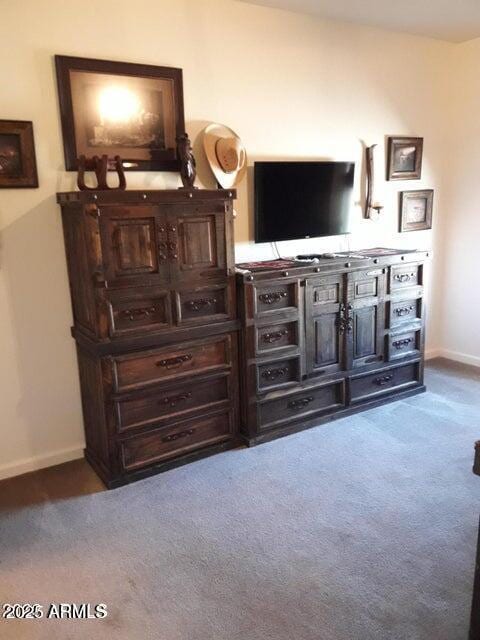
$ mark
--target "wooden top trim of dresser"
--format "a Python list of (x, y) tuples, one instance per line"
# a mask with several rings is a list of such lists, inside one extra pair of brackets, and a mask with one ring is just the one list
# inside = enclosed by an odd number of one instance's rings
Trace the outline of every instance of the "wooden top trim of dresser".
[(407, 253), (387, 256), (380, 256), (374, 259), (354, 262), (347, 268), (344, 260), (333, 260), (320, 263), (300, 264), (290, 267), (286, 276), (284, 267), (277, 269), (273, 268), (255, 272), (244, 269), (236, 269), (236, 283), (255, 284), (264, 284), (266, 280), (269, 285), (274, 279), (279, 285), (283, 282), (291, 282), (307, 277), (313, 278), (339, 274), (380, 269), (390, 267), (408, 268), (425, 263), (433, 256), (432, 250), (419, 250)]
[(152, 203), (176, 203), (212, 200), (234, 200), (237, 196), (236, 189), (231, 189), (227, 190), (221, 189), (215, 190), (197, 189), (135, 190), (127, 190), (123, 191), (113, 189), (109, 191), (84, 191), (62, 192), (57, 193), (57, 202), (63, 206), (83, 204), (116, 204), (123, 203), (127, 204)]

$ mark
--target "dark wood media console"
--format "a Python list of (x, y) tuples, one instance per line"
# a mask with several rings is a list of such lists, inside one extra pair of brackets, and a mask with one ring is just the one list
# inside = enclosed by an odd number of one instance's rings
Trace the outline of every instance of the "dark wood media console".
[(424, 268), (428, 252), (382, 250), (363, 251), (364, 258), (339, 257), (306, 264), (290, 261), (237, 265), (237, 288), (242, 326), (240, 356), (240, 376), (242, 387), (241, 432), (246, 443), (252, 445), (380, 404), (424, 391), (423, 379), (425, 310), (424, 305)]
[(233, 247), (233, 200), (236, 191), (178, 190), (156, 191), (109, 191), (60, 193), (56, 198), (61, 205), (74, 321), (72, 331), (77, 347), (86, 440), (85, 456), (109, 488), (234, 445), (237, 441), (238, 409), (237, 320)]

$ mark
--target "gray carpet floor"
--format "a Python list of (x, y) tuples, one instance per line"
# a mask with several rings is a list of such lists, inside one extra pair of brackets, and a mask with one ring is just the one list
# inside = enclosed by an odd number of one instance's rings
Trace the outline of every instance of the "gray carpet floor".
[(101, 492), (5, 510), (0, 517), (0, 602), (105, 602), (110, 613), (105, 620), (0, 622), (1, 640), (59, 639), (182, 640), (466, 640), (480, 500), (480, 479), (472, 474), (473, 444), (480, 436), (480, 374), (473, 369), (438, 360), (428, 365), (426, 394), (378, 408), (251, 449), (233, 450), (111, 492)]

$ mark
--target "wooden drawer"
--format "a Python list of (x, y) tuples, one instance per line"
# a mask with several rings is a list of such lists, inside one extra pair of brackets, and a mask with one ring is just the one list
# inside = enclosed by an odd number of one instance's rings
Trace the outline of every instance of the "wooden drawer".
[(180, 325), (186, 325), (203, 324), (218, 321), (223, 321), (232, 317), (232, 309), (233, 293), (232, 286), (227, 284), (213, 285), (209, 287), (201, 287), (190, 290), (176, 291), (176, 304), (178, 323)]
[(293, 358), (279, 360), (262, 364), (257, 364), (257, 388), (258, 392), (263, 392), (273, 390), (288, 385), (294, 384), (300, 381), (300, 360), (298, 356)]
[(231, 365), (231, 335), (226, 335), (177, 345), (170, 347), (142, 352), (129, 355), (113, 357), (113, 383), (116, 391), (122, 391), (152, 384), (197, 373), (202, 373), (224, 368)]
[(421, 329), (412, 329), (399, 333), (388, 335), (388, 359), (390, 361), (408, 356), (419, 355), (420, 349), (421, 333)]
[(201, 448), (228, 440), (233, 436), (233, 416), (231, 410), (220, 413), (196, 418), (186, 421), (179, 422), (172, 426), (159, 429), (144, 435), (129, 438), (120, 442), (121, 460), (124, 470), (131, 471), (170, 458), (179, 456)]
[(382, 370), (376, 372), (355, 377), (350, 380), (350, 402), (354, 403), (374, 398), (389, 392), (401, 390), (408, 387), (417, 385), (419, 381), (419, 363), (410, 363), (406, 365)]
[(348, 296), (349, 300), (360, 300), (377, 297), (384, 294), (385, 288), (385, 269), (379, 268), (361, 272), (355, 272), (348, 275)]
[(230, 400), (230, 374), (226, 373), (218, 377), (197, 380), (193, 379), (181, 385), (172, 386), (153, 393), (137, 392), (133, 395), (114, 400), (117, 428), (117, 432), (122, 433), (134, 429), (155, 425), (159, 426), (168, 420), (179, 419), (186, 414), (200, 410), (213, 409), (219, 403), (224, 403)]
[(254, 286), (254, 311), (256, 316), (263, 316), (271, 314), (272, 312), (289, 309), (292, 310), (298, 309), (298, 299), (299, 295), (297, 282), (287, 282), (283, 283), (276, 283)]
[(390, 305), (389, 324), (390, 328), (395, 328), (395, 327), (421, 320), (422, 316), (422, 298), (406, 298), (408, 299), (396, 300), (391, 300)]
[(390, 289), (393, 291), (402, 288), (412, 287), (422, 284), (421, 279), (421, 265), (416, 264), (392, 266), (390, 272)]
[(303, 390), (294, 394), (284, 395), (280, 398), (259, 403), (259, 430), (264, 431), (272, 429), (292, 420), (311, 417), (317, 414), (322, 414), (339, 409), (345, 405), (344, 381), (340, 380), (317, 388)]
[(299, 345), (299, 336), (298, 321), (292, 321), (253, 327), (250, 329), (254, 332), (255, 350), (256, 353), (262, 355), (269, 352), (273, 352), (280, 349), (298, 347)]
[(107, 302), (108, 315), (109, 335), (113, 337), (148, 331), (157, 331), (170, 328), (172, 324), (170, 293), (164, 290), (146, 289), (139, 295), (134, 292), (126, 295), (121, 291), (113, 291), (109, 293), (109, 298)]

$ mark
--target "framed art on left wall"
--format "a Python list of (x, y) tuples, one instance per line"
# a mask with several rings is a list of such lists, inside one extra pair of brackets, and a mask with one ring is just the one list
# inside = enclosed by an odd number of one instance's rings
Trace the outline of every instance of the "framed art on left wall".
[(60, 107), (66, 170), (77, 170), (77, 160), (82, 154), (87, 157), (107, 155), (111, 157), (118, 155), (123, 159), (123, 167), (127, 170), (156, 171), (178, 171), (180, 166), (176, 146), (176, 138), (185, 132), (182, 69), (141, 64), (101, 60), (57, 55), (55, 59)]
[(7, 120), (0, 120), (0, 188), (38, 188), (38, 182), (33, 133), (33, 123), (29, 121)]

